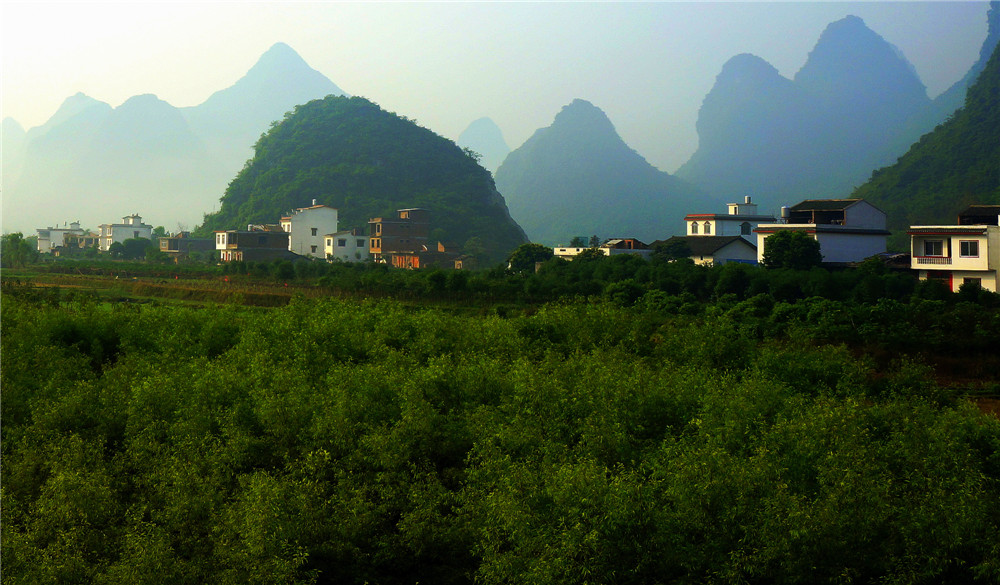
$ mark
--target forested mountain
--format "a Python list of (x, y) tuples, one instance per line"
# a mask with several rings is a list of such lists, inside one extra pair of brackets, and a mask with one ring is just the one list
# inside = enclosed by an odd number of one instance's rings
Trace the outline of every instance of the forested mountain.
[(459, 137), (456, 143), (463, 148), (468, 148), (481, 155), (480, 165), (494, 173), (509, 153), (510, 149), (503, 137), (502, 132), (492, 119), (485, 117), (473, 121)]
[(827, 26), (802, 69), (790, 81), (760, 58), (749, 55), (737, 55), (726, 64), (703, 103), (698, 119), (699, 149), (675, 174), (712, 194), (730, 197), (741, 194), (752, 194), (766, 209), (808, 198), (846, 195), (875, 169), (892, 161), (899, 155), (899, 137), (908, 122), (931, 105), (923, 85), (911, 65), (899, 50), (867, 27), (860, 18), (850, 16)]
[[(888, 215), (890, 229), (901, 230), (910, 225), (954, 223), (958, 212), (971, 203), (1000, 204), (1000, 50), (994, 49), (992, 56), (974, 84), (969, 88), (964, 106), (947, 121), (923, 137), (893, 165), (874, 172), (870, 181), (855, 190), (853, 196), (864, 198), (883, 209)], [(897, 247), (905, 248), (905, 238), (896, 240)]]
[(3, 221), (3, 230), (31, 232), (36, 228), (78, 219), (90, 229), (137, 212), (147, 221), (170, 228), (195, 225), (224, 192), (225, 187), (252, 154), (252, 145), (268, 126), (297, 104), (330, 94), (343, 94), (335, 84), (311, 68), (287, 45), (279, 43), (266, 52), (247, 74), (228, 89), (217, 92), (201, 105), (179, 109), (151, 95), (135, 96), (116, 108), (80, 93), (67, 99), (48, 122), (8, 141), (5, 121)]
[(369, 218), (395, 215), (396, 209), (418, 207), (431, 210), (432, 239), (485, 249), (485, 260), (497, 261), (526, 240), (523, 232), (511, 218), (502, 196), (497, 192), (490, 174), (453, 142), (358, 97), (329, 96), (297, 107), (257, 141), (254, 156), (226, 189), (219, 212), (206, 216), (202, 231), (243, 227), (251, 223), (274, 223), (287, 211), (316, 202), (338, 208), (341, 229), (366, 228)]
[(578, 99), (563, 108), (549, 127), (540, 129), (523, 145), (510, 153), (496, 173), (497, 186), (506, 199), (512, 215), (533, 241), (549, 244), (567, 244), (574, 236), (635, 237), (646, 241), (663, 238), (683, 229), (683, 214), (698, 210), (713, 210), (718, 202), (704, 199), (693, 186), (652, 166), (622, 140), (603, 111), (586, 101)]

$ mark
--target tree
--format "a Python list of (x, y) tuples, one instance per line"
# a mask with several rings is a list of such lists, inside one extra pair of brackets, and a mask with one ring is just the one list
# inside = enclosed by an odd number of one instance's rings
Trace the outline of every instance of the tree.
[(654, 246), (652, 257), (661, 260), (674, 260), (682, 258), (688, 258), (692, 256), (692, 252), (685, 238), (677, 237), (679, 238), (672, 238), (664, 242), (659, 243)]
[(125, 259), (144, 259), (147, 253), (147, 249), (153, 247), (151, 240), (144, 238), (129, 238), (122, 242), (121, 257)]
[(587, 247), (587, 238), (583, 236), (574, 236), (570, 242), (569, 247), (579, 247), (577, 248)]
[(600, 238), (596, 235), (592, 235), (589, 240), (589, 247), (591, 247), (595, 248), (600, 246), (601, 242)]
[(0, 263), (5, 267), (23, 267), (28, 264), (35, 262), (38, 256), (37, 247), (33, 246), (30, 240), (24, 238), (22, 232), (16, 232), (2, 235), (2, 244), (0, 244)]
[(819, 242), (804, 231), (780, 231), (767, 237), (764, 243), (763, 265), (768, 269), (783, 268), (798, 270), (808, 270), (822, 263), (822, 256)]
[(553, 249), (539, 244), (531, 243), (527, 243), (519, 246), (510, 256), (508, 260), (510, 270), (517, 272), (533, 271), (536, 263), (545, 261), (553, 257)]

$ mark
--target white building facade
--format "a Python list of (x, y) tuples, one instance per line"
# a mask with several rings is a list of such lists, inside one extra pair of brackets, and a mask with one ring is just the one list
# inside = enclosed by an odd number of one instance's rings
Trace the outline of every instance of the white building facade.
[(917, 271), (920, 279), (938, 279), (955, 293), (964, 284), (977, 284), (993, 293), (999, 290), (997, 272), (1000, 267), (1000, 206), (977, 205), (971, 207), (959, 214), (959, 225), (911, 226), (909, 232), (911, 239), (911, 268)]
[(346, 230), (325, 235), (324, 252), (327, 259), (332, 261), (351, 262), (361, 262), (369, 259), (370, 247), (368, 236), (358, 234), (356, 230)]
[(153, 227), (142, 222), (142, 218), (136, 214), (123, 217), (122, 223), (110, 224), (103, 224), (99, 226), (99, 236), (98, 245), (100, 250), (105, 252), (109, 250), (112, 244), (124, 242), (126, 240), (136, 238), (145, 238), (151, 240), (152, 236)]
[(338, 209), (324, 205), (316, 205), (314, 199), (313, 206), (295, 209), (287, 216), (281, 218), (280, 225), (282, 229), (290, 234), (288, 250), (296, 254), (318, 258), (325, 258), (325, 236), (338, 232)]
[(82, 236), (86, 234), (80, 227), (80, 223), (75, 221), (62, 228), (56, 227), (52, 227), (36, 230), (37, 234), (37, 251), (40, 253), (52, 253), (53, 250), (67, 245), (67, 236)]
[(775, 216), (758, 214), (757, 205), (751, 202), (751, 196), (746, 196), (743, 203), (727, 203), (727, 214), (690, 214), (685, 217), (685, 234), (689, 236), (741, 236), (752, 244), (756, 244), (756, 237), (753, 231), (760, 223), (775, 223)]
[(884, 212), (861, 199), (836, 199), (832, 200), (807, 200), (789, 208), (784, 208), (782, 214), (783, 223), (761, 224), (754, 230), (757, 235), (758, 262), (763, 261), (767, 237), (781, 231), (803, 231), (819, 242), (824, 263), (854, 263), (885, 252), (889, 233), (886, 228), (886, 216)]

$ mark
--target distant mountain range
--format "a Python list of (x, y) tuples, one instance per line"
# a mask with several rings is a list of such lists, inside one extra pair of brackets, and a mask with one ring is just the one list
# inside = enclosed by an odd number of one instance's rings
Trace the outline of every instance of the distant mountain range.
[(802, 199), (846, 196), (869, 177), (872, 170), (892, 163), (917, 139), (940, 123), (959, 106), (976, 69), (981, 70), (998, 37), (993, 29), (984, 46), (983, 57), (963, 80), (932, 102), (922, 83), (903, 53), (867, 27), (860, 18), (850, 16), (828, 25), (802, 68), (792, 80), (782, 77), (774, 67), (754, 55), (737, 55), (726, 64), (703, 103), (697, 124), (699, 149), (675, 174), (716, 196), (729, 197), (752, 195), (765, 208), (794, 203)]
[(481, 156), (480, 165), (494, 173), (509, 153), (510, 149), (503, 137), (501, 130), (492, 119), (485, 117), (473, 121), (459, 137), (456, 142), (461, 147), (470, 149)]
[(868, 182), (856, 190), (852, 196), (866, 199), (887, 213), (890, 229), (898, 231), (889, 242), (901, 252), (908, 249), (909, 241), (904, 230), (911, 225), (953, 224), (961, 210), (972, 204), (1000, 204), (1000, 47), (995, 47), (992, 55), (968, 91), (963, 107), (933, 131), (920, 139), (893, 165), (876, 171)]
[(532, 241), (551, 245), (566, 244), (575, 236), (634, 237), (644, 240), (664, 238), (682, 228), (684, 215), (694, 209), (712, 211), (719, 202), (704, 198), (693, 186), (654, 167), (624, 143), (603, 111), (586, 101), (578, 99), (563, 108), (549, 127), (538, 130), (525, 144), (510, 153), (495, 174), (497, 187), (506, 199), (512, 216), (522, 227)]
[(177, 108), (151, 95), (135, 96), (116, 108), (79, 93), (67, 99), (50, 121), (25, 133), (15, 122), (5, 119), (3, 131), (3, 231), (20, 230), (32, 235), (35, 228), (76, 220), (91, 229), (137, 212), (148, 222), (175, 231), (179, 224), (190, 229), (202, 221), (203, 214), (215, 208), (228, 183), (252, 155), (254, 143), (265, 130), (296, 105), (328, 95), (344, 95), (335, 84), (307, 65), (289, 46), (279, 43), (270, 48), (241, 80), (195, 107)]

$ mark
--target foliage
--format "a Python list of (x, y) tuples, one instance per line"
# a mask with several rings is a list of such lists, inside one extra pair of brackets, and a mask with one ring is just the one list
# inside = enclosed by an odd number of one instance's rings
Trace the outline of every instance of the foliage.
[(517, 272), (534, 271), (536, 264), (547, 260), (553, 257), (553, 249), (540, 244), (530, 243), (524, 243), (514, 250), (508, 258), (508, 263), (511, 271)]
[(793, 230), (782, 230), (765, 238), (762, 263), (766, 268), (777, 269), (806, 270), (819, 266), (822, 262), (822, 256), (819, 242), (805, 232)]
[[(1000, 423), (934, 382), (926, 365), (908, 353), (921, 344), (988, 356), (1000, 342), (998, 310), (969, 302), (879, 300), (871, 305), (825, 299), (777, 302), (765, 293), (750, 296), (757, 273), (721, 287), (722, 298), (694, 309), (694, 295), (646, 291), (632, 307), (620, 306), (650, 278), (679, 277), (698, 267), (663, 262), (660, 273), (638, 276), (645, 263), (610, 258), (579, 264), (610, 279), (631, 272), (605, 301), (567, 300), (504, 316), (410, 307), (395, 301), (296, 300), (283, 308), (264, 311), (225, 305), (198, 308), (98, 303), (4, 287), (0, 311), (0, 415), (4, 419), (0, 506), (5, 583), (414, 583), (887, 582), (996, 582), (1000, 525), (994, 506), (1000, 494)], [(880, 364), (877, 351), (861, 355), (842, 343), (867, 336), (896, 358)], [(577, 262), (550, 261), (542, 272), (564, 270)], [(463, 285), (434, 276), (444, 291)]]
[(24, 238), (22, 232), (13, 232), (15, 233), (4, 234), (0, 243), (0, 265), (9, 268), (21, 268), (29, 264), (36, 262), (39, 256), (36, 245), (32, 245), (32, 240)]

